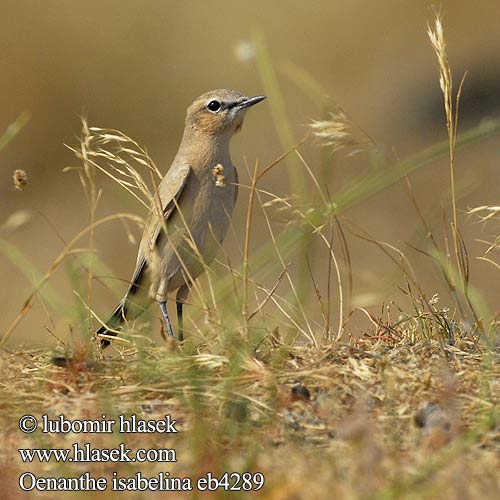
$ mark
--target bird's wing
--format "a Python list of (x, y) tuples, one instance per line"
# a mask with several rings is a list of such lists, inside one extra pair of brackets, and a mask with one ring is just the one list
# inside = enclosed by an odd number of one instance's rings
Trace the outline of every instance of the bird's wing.
[(147, 265), (146, 255), (153, 249), (161, 229), (174, 211), (191, 172), (191, 168), (189, 164), (181, 164), (174, 168), (170, 168), (158, 187), (157, 192), (160, 196), (163, 214), (163, 222), (154, 211), (154, 208), (146, 225), (140, 246), (135, 271), (132, 278), (128, 294), (134, 294), (141, 285)]
[(164, 220), (167, 220), (170, 214), (175, 207), (175, 203), (179, 198), (185, 185), (186, 185), (191, 169), (190, 164), (181, 164), (175, 168), (171, 168), (163, 179), (158, 187), (158, 192), (160, 196), (163, 209), (163, 214)]

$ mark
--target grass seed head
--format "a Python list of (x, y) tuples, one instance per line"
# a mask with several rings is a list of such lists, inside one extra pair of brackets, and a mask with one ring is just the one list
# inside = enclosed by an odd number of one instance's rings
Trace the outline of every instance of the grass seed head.
[(24, 190), (27, 185), (28, 181), (27, 182), (28, 177), (26, 172), (23, 170), (19, 169), (15, 170), (13, 175), (14, 187), (19, 190)]
[(373, 149), (375, 145), (372, 139), (363, 130), (356, 126), (346, 114), (338, 105), (334, 104), (333, 110), (328, 113), (328, 118), (323, 120), (312, 120), (309, 124), (314, 136), (322, 146), (327, 148), (334, 152), (344, 149), (350, 149), (350, 155), (356, 154), (362, 151)]
[(219, 164), (218, 164), (213, 168), (212, 172), (212, 176), (213, 175), (215, 179), (215, 183), (216, 187), (225, 187), (226, 185), (226, 180), (224, 174), (223, 176), (224, 169), (223, 165)]

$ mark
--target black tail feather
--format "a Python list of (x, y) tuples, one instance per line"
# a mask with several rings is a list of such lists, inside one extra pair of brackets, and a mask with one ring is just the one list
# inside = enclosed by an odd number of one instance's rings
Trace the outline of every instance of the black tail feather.
[[(123, 302), (120, 302), (106, 323), (106, 324), (101, 326), (96, 332), (96, 336), (101, 335), (117, 336), (116, 332), (108, 330), (110, 328), (115, 329), (120, 326), (124, 319), (126, 312)], [(101, 339), (101, 347), (104, 348), (110, 345), (110, 340), (106, 339)]]

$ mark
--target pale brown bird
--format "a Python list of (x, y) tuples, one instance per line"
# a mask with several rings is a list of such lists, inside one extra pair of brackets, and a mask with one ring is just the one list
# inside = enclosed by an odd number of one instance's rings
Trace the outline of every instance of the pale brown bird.
[[(231, 216), (238, 192), (238, 174), (230, 158), (229, 145), (233, 134), (241, 128), (247, 108), (263, 100), (265, 96), (246, 97), (240, 91), (221, 89), (207, 92), (196, 99), (188, 108), (185, 123), (185, 128), (179, 149), (170, 168), (158, 187), (163, 213), (163, 220), (159, 215), (159, 211), (152, 208), (140, 243), (135, 271), (127, 292), (107, 323), (97, 330), (97, 335), (117, 335), (111, 329), (115, 330), (124, 322), (135, 318), (144, 311), (156, 300), (159, 304), (168, 335), (173, 337), (173, 331), (166, 307), (168, 293), (177, 290), (176, 298), (179, 340), (183, 340), (183, 305), (188, 295), (191, 283), (212, 261), (229, 228)], [(101, 345), (109, 346), (109, 339), (101, 339)]]

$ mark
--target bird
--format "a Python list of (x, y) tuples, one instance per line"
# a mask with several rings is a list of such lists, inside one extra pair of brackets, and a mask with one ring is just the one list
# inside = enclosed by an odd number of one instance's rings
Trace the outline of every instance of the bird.
[(107, 322), (95, 332), (103, 348), (110, 344), (110, 337), (115, 336), (121, 325), (138, 317), (154, 302), (158, 302), (166, 331), (169, 337), (175, 337), (167, 309), (167, 294), (176, 292), (177, 327), (179, 341), (183, 341), (183, 307), (193, 282), (214, 259), (230, 225), (231, 217), (238, 194), (238, 173), (230, 157), (230, 142), (233, 135), (241, 129), (247, 109), (264, 100), (266, 96), (260, 95), (249, 97), (237, 90), (219, 89), (207, 92), (197, 97), (187, 110), (184, 130), (179, 148), (169, 169), (157, 187), (156, 191), (162, 208), (151, 206), (139, 247), (135, 269), (127, 291)]

